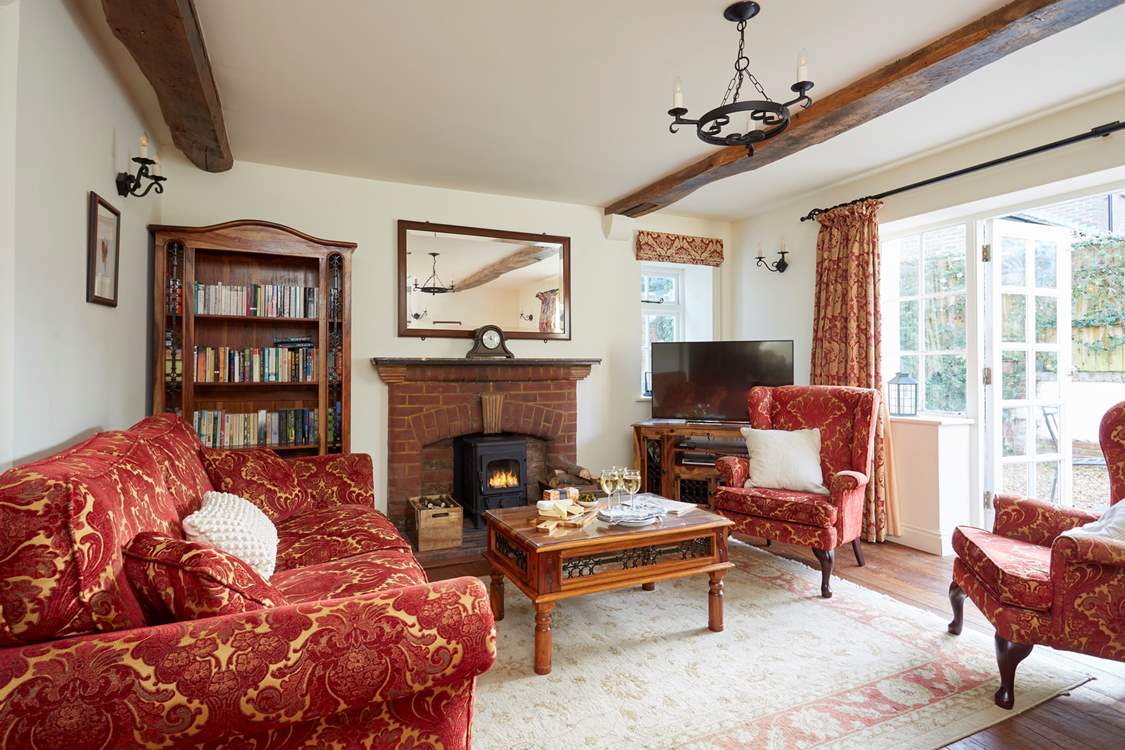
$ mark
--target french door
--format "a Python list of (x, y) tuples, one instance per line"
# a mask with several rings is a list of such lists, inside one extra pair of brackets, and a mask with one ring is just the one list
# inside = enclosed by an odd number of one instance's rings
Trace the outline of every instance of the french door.
[(985, 225), (985, 239), (989, 260), (984, 265), (985, 328), (984, 353), (987, 368), (985, 378), (985, 489), (995, 494), (1015, 494), (1067, 505), (1071, 502), (1071, 447), (1065, 396), (1071, 365), (1071, 231), (1062, 228), (995, 218)]

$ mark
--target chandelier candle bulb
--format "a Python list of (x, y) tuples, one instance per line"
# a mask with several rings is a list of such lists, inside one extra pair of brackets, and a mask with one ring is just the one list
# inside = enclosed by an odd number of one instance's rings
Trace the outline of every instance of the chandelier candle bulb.
[(801, 82), (809, 80), (808, 63), (808, 53), (807, 49), (802, 49), (799, 54), (797, 72), (797, 82)]
[(682, 81), (680, 77), (676, 77), (674, 81), (673, 92), (673, 108), (683, 108), (684, 94)]
[(149, 141), (146, 134), (143, 134), (140, 139), (139, 144), (139, 154), (141, 158), (148, 158), (148, 153)]

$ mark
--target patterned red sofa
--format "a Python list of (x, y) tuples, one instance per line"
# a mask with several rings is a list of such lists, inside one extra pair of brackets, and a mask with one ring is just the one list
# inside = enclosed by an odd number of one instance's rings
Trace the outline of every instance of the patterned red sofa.
[(830, 580), (837, 547), (850, 542), (859, 565), (865, 564), (858, 538), (861, 532), (866, 490), (874, 456), (875, 423), (881, 398), (878, 390), (835, 386), (752, 387), (749, 396), (750, 426), (755, 429), (792, 430), (819, 428), (821, 435), (821, 470), (830, 495), (746, 486), (750, 462), (740, 457), (723, 457), (716, 462), (722, 485), (712, 500), (713, 510), (735, 522), (734, 533), (811, 547), (822, 568), (821, 596), (831, 598)]
[(485, 589), (476, 578), (429, 583), (406, 543), (374, 505), (371, 457), (360, 454), (298, 458), (291, 463), (302, 484), (305, 506), (279, 524), (278, 570), (270, 580), (286, 599), (286, 605), (196, 620), (149, 625), (123, 572), (123, 546), (142, 530), (181, 535), (179, 520), (197, 508), (203, 492), (212, 488), (192, 428), (171, 414), (148, 418), (126, 431), (103, 433), (46, 459), (0, 474), (0, 747), (39, 750), (135, 748), (389, 748), (396, 747), (469, 748), (475, 677), (490, 669), (495, 657), (495, 628)]
[[(954, 532), (953, 544), (956, 555), (949, 592), (954, 617), (947, 630), (957, 636), (963, 631), (963, 602), (967, 595), (996, 629), (995, 646), (1001, 681), (994, 703), (1009, 710), (1014, 705), (1014, 678), (1016, 669), (1036, 643), (1125, 662), (1125, 543), (1108, 538), (1059, 536), (1065, 531), (1095, 520), (1096, 515), (1032, 499), (1010, 496), (996, 497), (993, 532), (963, 525)], [(1100, 441), (1110, 475), (1110, 504), (1125, 498), (1125, 401), (1108, 411), (1101, 422)]]

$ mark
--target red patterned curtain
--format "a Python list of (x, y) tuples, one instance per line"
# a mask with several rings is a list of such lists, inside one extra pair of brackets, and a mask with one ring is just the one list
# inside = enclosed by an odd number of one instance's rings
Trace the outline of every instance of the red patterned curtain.
[(551, 333), (559, 332), (559, 327), (557, 322), (558, 316), (558, 309), (559, 289), (553, 289), (537, 293), (536, 296), (541, 302), (541, 310), (539, 318), (539, 331)]
[[(821, 225), (817, 241), (815, 300), (812, 348), (811, 382), (816, 385), (839, 385), (882, 389), (880, 366), (880, 304), (879, 300), (880, 250), (877, 215), (882, 202), (871, 200), (829, 211), (817, 217)], [(887, 413), (885, 399), (877, 422), (874, 465), (868, 486), (862, 536), (869, 542), (885, 541), (887, 534), (898, 534), (898, 510), (892, 466)]]
[(700, 237), (649, 231), (637, 231), (635, 242), (635, 256), (637, 260), (646, 261), (668, 262), (699, 265), (720, 266), (724, 258), (722, 239)]

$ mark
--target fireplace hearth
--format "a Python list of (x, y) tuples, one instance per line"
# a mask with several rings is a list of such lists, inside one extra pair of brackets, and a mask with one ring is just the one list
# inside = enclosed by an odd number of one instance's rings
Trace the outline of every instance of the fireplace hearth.
[(523, 436), (508, 434), (462, 436), (454, 440), (454, 496), (477, 528), (480, 524), (480, 514), (487, 509), (513, 507), (527, 504), (527, 439)]

